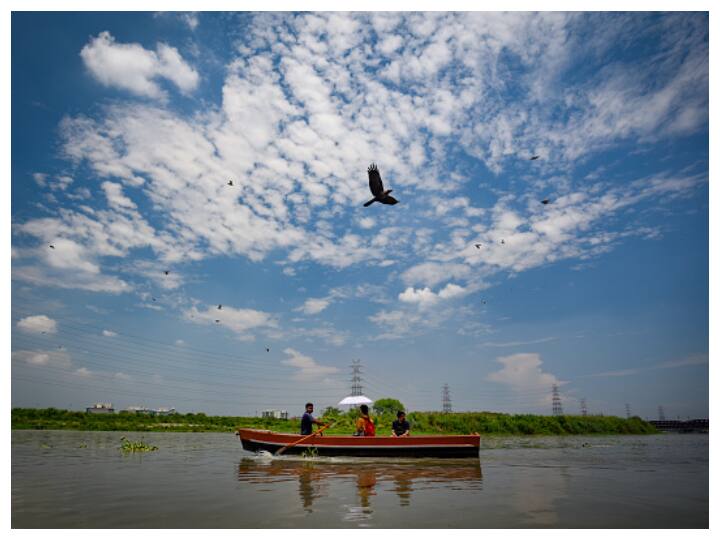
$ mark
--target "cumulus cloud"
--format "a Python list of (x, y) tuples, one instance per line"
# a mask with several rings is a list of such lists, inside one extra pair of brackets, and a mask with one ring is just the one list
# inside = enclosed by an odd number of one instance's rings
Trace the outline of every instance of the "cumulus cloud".
[(11, 353), (12, 360), (34, 366), (45, 366), (57, 368), (69, 368), (72, 364), (71, 357), (66, 351), (60, 350), (16, 350)]
[(296, 380), (305, 382), (321, 380), (332, 374), (339, 372), (338, 368), (331, 366), (324, 366), (317, 363), (312, 357), (305, 355), (294, 349), (290, 348), (286, 348), (283, 352), (290, 357), (280, 362), (284, 365), (290, 366), (299, 370), (293, 375)]
[(312, 315), (317, 314), (325, 310), (329, 306), (331, 302), (331, 298), (309, 298), (296, 310), (308, 315)]
[(459, 297), (464, 295), (468, 292), (462, 287), (453, 283), (449, 283), (435, 294), (430, 288), (416, 289), (409, 287), (403, 292), (398, 295), (398, 299), (403, 302), (419, 305), (421, 307), (426, 307), (434, 304), (441, 300), (446, 300)]
[(185, 320), (198, 324), (209, 325), (215, 325), (230, 329), (242, 340), (253, 340), (254, 336), (251, 331), (273, 329), (279, 327), (276, 318), (271, 314), (261, 311), (250, 309), (239, 308), (223, 305), (222, 310), (218, 310), (214, 305), (202, 310), (194, 306), (184, 312)]
[(503, 366), (500, 370), (490, 373), (485, 379), (489, 381), (507, 385), (518, 392), (536, 390), (549, 392), (553, 384), (563, 384), (555, 375), (543, 371), (541, 367), (542, 363), (539, 353), (520, 353), (509, 356), (499, 357), (495, 360)]
[(47, 334), (53, 334), (57, 333), (57, 323), (55, 320), (43, 315), (37, 315), (35, 316), (31, 316), (25, 317), (18, 321), (17, 326), (20, 330), (30, 333)]
[(190, 65), (186, 63), (176, 49), (164, 43), (158, 43), (156, 52), (148, 50), (138, 43), (125, 44), (116, 42), (114, 37), (105, 30), (81, 49), (80, 55), (89, 71), (101, 84), (126, 90), (140, 96), (158, 99), (166, 98), (166, 94), (155, 80), (162, 78), (172, 82), (182, 93), (188, 93), (196, 88), (200, 76)]

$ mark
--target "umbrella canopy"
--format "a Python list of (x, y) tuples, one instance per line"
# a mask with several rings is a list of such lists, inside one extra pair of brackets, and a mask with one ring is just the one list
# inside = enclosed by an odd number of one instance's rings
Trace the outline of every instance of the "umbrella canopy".
[(360, 395), (361, 396), (349, 396), (343, 399), (338, 405), (351, 405), (370, 404), (374, 402), (372, 400), (364, 396)]

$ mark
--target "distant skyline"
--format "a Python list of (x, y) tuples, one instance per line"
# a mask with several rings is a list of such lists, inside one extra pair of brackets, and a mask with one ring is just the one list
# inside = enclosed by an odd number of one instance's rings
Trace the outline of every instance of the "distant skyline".
[[(565, 414), (579, 414), (583, 398), (590, 414), (626, 415), (655, 418), (661, 405), (667, 418), (708, 417), (708, 218), (708, 17), (706, 13), (78, 13), (16, 12), (12, 14), (11, 194), (12, 214), (12, 405), (82, 409), (96, 402), (242, 415), (273, 407), (298, 415), (308, 400), (320, 410), (350, 394), (350, 361), (362, 361), (366, 396), (399, 398), (409, 410), (442, 410), (442, 384), (449, 384), (454, 409), (552, 414), (552, 385), (558, 385)], [(374, 162), (400, 204), (362, 206), (369, 198), (367, 167)]]

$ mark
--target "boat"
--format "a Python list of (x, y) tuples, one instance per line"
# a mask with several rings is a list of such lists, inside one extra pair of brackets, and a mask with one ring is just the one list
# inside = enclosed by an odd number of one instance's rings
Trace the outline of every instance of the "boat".
[(480, 434), (464, 435), (425, 435), (402, 437), (383, 436), (367, 437), (344, 435), (328, 435), (320, 434), (310, 437), (300, 435), (245, 428), (239, 428), (236, 433), (240, 438), (243, 449), (253, 452), (265, 451), (274, 454), (286, 446), (283, 454), (300, 454), (309, 453), (320, 456), (394, 457), (475, 458), (479, 456)]

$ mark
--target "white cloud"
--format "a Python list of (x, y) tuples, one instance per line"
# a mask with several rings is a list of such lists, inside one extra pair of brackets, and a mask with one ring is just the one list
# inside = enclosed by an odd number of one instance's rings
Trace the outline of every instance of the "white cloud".
[(47, 184), (47, 177), (48, 175), (44, 173), (39, 173), (37, 172), (32, 174), (32, 176), (35, 182), (41, 187), (45, 187)]
[(55, 320), (43, 315), (37, 315), (35, 316), (31, 316), (25, 317), (18, 321), (17, 326), (19, 329), (29, 333), (40, 333), (53, 334), (57, 333), (57, 323)]
[(117, 336), (117, 333), (113, 331), (107, 330), (103, 330), (102, 333), (103, 336), (108, 337), (113, 337)]
[(147, 50), (137, 43), (126, 44), (116, 43), (114, 37), (105, 30), (84, 46), (80, 54), (86, 66), (94, 77), (105, 86), (117, 87), (141, 96), (160, 99), (167, 97), (155, 80), (163, 77), (175, 84), (184, 94), (196, 89), (199, 79), (198, 73), (184, 61), (177, 50), (163, 43), (158, 43), (156, 52)]
[(541, 367), (542, 362), (538, 353), (520, 353), (509, 356), (499, 357), (495, 360), (503, 366), (499, 371), (491, 373), (485, 378), (489, 381), (500, 383), (510, 386), (514, 390), (520, 392), (533, 390), (549, 392), (553, 384), (563, 384), (555, 375), (543, 371)]
[(12, 360), (35, 366), (45, 366), (57, 368), (69, 368), (72, 364), (70, 355), (66, 352), (62, 350), (16, 350), (11, 353)]
[(214, 306), (209, 307), (204, 310), (200, 310), (194, 306), (183, 313), (186, 320), (197, 324), (210, 325), (214, 325), (229, 329), (239, 336), (240, 339), (249, 340), (255, 339), (251, 330), (264, 330), (277, 328), (278, 324), (274, 316), (265, 312), (251, 309), (235, 308), (223, 304), (222, 310), (219, 310)]
[(329, 306), (331, 302), (331, 298), (308, 298), (303, 305), (296, 309), (296, 311), (300, 311), (308, 315), (312, 315), (317, 314), (325, 310)]
[(438, 293), (434, 293), (430, 288), (416, 289), (409, 287), (397, 296), (400, 301), (413, 304), (417, 304), (421, 307), (426, 307), (434, 304), (441, 300), (447, 300), (465, 295), (468, 292), (462, 287), (453, 283), (449, 283), (442, 289)]
[(280, 361), (283, 364), (298, 369), (294, 376), (297, 381), (314, 381), (321, 380), (329, 375), (339, 372), (338, 368), (331, 366), (324, 366), (317, 363), (312, 357), (305, 355), (294, 349), (290, 348), (286, 348), (283, 352), (291, 358)]
[(84, 367), (82, 367), (77, 369), (74, 373), (79, 376), (83, 378), (88, 378), (93, 376), (93, 372), (88, 369)]

